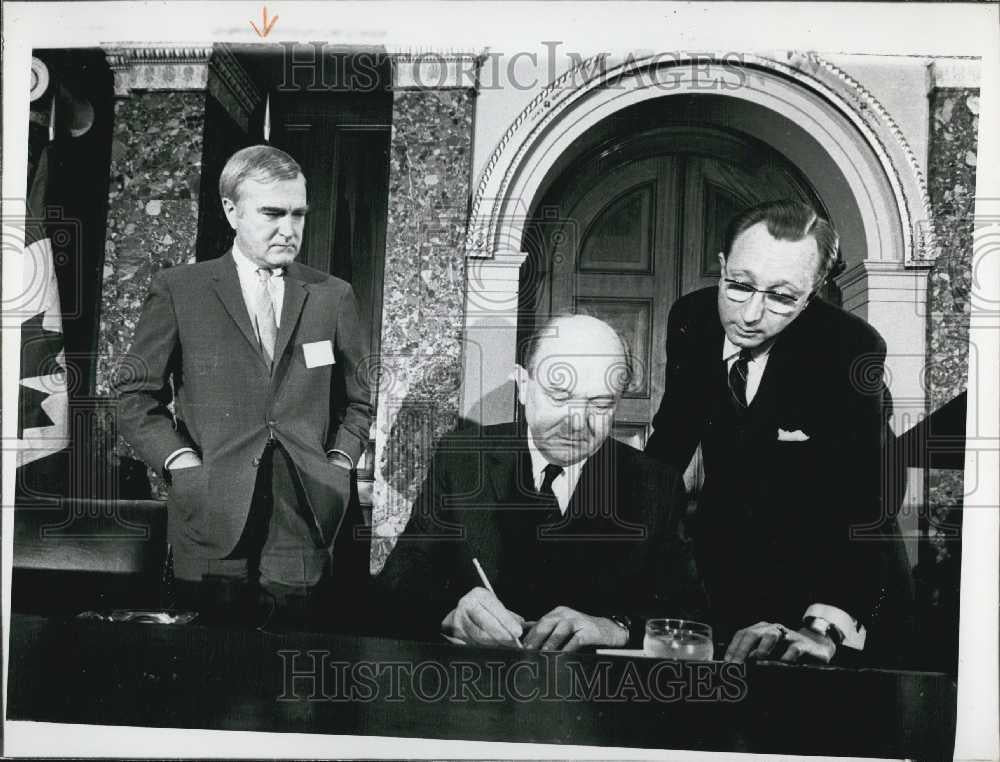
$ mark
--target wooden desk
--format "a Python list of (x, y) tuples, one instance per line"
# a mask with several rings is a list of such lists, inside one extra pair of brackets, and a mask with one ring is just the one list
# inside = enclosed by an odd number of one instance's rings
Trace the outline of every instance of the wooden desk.
[(698, 665), (582, 654), (541, 654), (332, 634), (256, 632), (191, 625), (184, 627), (88, 622), (11, 613), (8, 719), (163, 727), (227, 729), (753, 752), (951, 759), (957, 694), (949, 677), (933, 673), (760, 665), (745, 669), (716, 662)]

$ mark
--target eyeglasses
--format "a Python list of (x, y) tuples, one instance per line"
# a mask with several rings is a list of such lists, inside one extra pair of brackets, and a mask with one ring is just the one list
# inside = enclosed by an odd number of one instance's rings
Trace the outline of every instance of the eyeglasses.
[(775, 314), (784, 315), (791, 314), (808, 295), (804, 297), (794, 297), (769, 291), (757, 289), (748, 284), (726, 278), (723, 278), (725, 295), (732, 301), (742, 303), (749, 301), (755, 293), (763, 294), (764, 304), (767, 309)]

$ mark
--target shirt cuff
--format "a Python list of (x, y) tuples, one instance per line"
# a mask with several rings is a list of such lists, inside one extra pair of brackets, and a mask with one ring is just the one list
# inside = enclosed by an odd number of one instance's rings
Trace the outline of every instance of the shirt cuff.
[(355, 465), (354, 459), (348, 454), (342, 450), (334, 448), (327, 451), (326, 453), (327, 457), (335, 453), (339, 454), (343, 456), (347, 459), (350, 464), (350, 470), (354, 471)]
[(851, 616), (841, 609), (830, 605), (817, 603), (809, 606), (803, 617), (818, 617), (826, 620), (838, 628), (844, 635), (843, 645), (854, 650), (863, 651), (866, 640), (866, 630), (864, 626), (857, 623)]
[(187, 447), (182, 447), (169, 454), (165, 460), (163, 468), (165, 473), (169, 468), (170, 464), (180, 455), (184, 453), (190, 453), (197, 454), (193, 448)]

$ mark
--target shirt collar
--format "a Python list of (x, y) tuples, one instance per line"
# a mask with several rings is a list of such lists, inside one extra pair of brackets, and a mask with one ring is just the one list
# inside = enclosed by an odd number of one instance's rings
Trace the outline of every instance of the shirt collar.
[[(534, 441), (529, 427), (527, 430), (527, 442), (532, 465), (532, 475), (536, 488), (540, 488), (543, 470), (550, 463), (540, 451)], [(585, 458), (579, 462), (563, 467), (563, 472), (560, 476), (565, 475), (569, 484), (575, 485), (578, 480), (578, 476), (583, 467), (587, 459)]]
[[(234, 240), (232, 248), (232, 253), (238, 272), (243, 275), (256, 278), (256, 272), (260, 267), (242, 253)], [(284, 267), (277, 267), (272, 269), (271, 278), (284, 276)]]
[[(722, 358), (725, 363), (739, 354), (742, 348), (731, 342), (728, 336), (724, 336), (722, 352)], [(772, 345), (769, 345), (765, 350), (758, 353), (752, 353), (749, 362), (756, 363), (766, 361)]]

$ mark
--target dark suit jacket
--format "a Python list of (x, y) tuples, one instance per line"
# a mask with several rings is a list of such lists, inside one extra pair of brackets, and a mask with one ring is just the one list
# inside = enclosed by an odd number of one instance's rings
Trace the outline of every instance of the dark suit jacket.
[(624, 615), (633, 619), (632, 642), (641, 642), (644, 618), (654, 616), (698, 616), (704, 612), (704, 598), (686, 545), (678, 537), (678, 522), (685, 503), (679, 474), (661, 466), (634, 449), (610, 439), (585, 464), (564, 520), (553, 503), (541, 501), (535, 493), (526, 438), (514, 423), (458, 431), (445, 437), (437, 448), (430, 470), (407, 526), (377, 580), (397, 635), (438, 638), (441, 621), (467, 591), (482, 584), (471, 561), (478, 559), (506, 607), (532, 621), (561, 604), (593, 616)]
[[(312, 511), (322, 538), (328, 543), (336, 534), (350, 490), (345, 471), (327, 464), (325, 451), (337, 447), (357, 460), (367, 442), (371, 414), (370, 393), (362, 366), (368, 350), (368, 334), (350, 284), (295, 262), (286, 268), (284, 297), (272, 374), (257, 344), (231, 252), (215, 260), (162, 270), (153, 277), (130, 353), (117, 376), (121, 432), (148, 464), (160, 470), (169, 454), (183, 447), (192, 447), (201, 455), (203, 466), (173, 473), (168, 507), (173, 526), (208, 558), (224, 556), (233, 550), (246, 522), (262, 452), (271, 432), (294, 461), (305, 499)], [(303, 344), (332, 341), (335, 364), (307, 368)], [(167, 406), (174, 402), (176, 425)]]
[[(894, 593), (907, 597), (909, 578), (895, 517), (883, 499), (883, 448), (894, 436), (887, 425), (892, 403), (882, 378), (886, 346), (879, 334), (864, 321), (826, 303), (814, 300), (774, 341), (759, 389), (744, 420), (737, 417), (728, 399), (727, 370), (721, 357), (724, 334), (718, 315), (716, 287), (683, 296), (673, 305), (668, 322), (666, 390), (645, 452), (680, 470), (685, 468), (700, 441), (703, 451), (705, 480), (692, 528), (699, 567), (704, 577), (716, 623), (724, 633), (766, 619), (796, 623), (812, 602), (840, 607), (867, 626), (870, 642), (893, 584), (905, 588)], [(803, 432), (810, 438), (804, 442), (778, 441), (778, 429)]]

